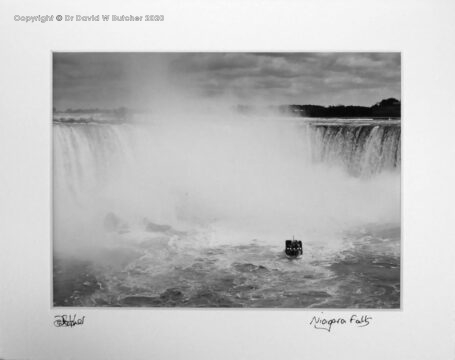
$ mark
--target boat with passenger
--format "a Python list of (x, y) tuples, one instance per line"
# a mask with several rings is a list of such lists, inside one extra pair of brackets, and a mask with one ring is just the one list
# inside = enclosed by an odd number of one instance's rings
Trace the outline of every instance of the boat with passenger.
[(284, 251), (287, 258), (292, 259), (297, 259), (302, 257), (303, 255), (303, 250), (302, 241), (300, 240), (295, 239), (293, 235), (293, 240), (286, 240), (285, 243), (285, 251)]

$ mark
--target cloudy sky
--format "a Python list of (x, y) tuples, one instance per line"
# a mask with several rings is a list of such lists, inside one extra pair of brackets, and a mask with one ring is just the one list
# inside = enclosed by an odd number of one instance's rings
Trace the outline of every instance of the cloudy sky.
[(270, 104), (371, 105), (385, 98), (392, 97), (401, 99), (401, 65), (399, 53), (54, 53), (53, 93), (54, 105), (57, 109), (76, 108), (116, 108), (123, 106), (134, 108), (149, 109), (159, 106), (175, 106), (183, 102), (212, 101), (228, 101), (237, 104), (259, 103)]

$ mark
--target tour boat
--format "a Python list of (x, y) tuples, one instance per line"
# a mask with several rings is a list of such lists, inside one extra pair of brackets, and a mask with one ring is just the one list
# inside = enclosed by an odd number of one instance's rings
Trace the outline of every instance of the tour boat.
[(297, 240), (293, 238), (292, 240), (286, 240), (285, 243), (285, 251), (284, 251), (287, 258), (292, 259), (297, 259), (302, 257), (303, 253), (302, 246), (302, 242), (301, 240)]

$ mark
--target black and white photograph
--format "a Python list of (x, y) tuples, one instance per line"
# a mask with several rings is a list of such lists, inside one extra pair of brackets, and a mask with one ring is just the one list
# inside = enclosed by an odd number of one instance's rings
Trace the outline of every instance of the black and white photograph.
[(52, 52), (52, 307), (119, 307), (387, 309), (401, 309), (401, 52)]
[(365, 360), (454, 360), (455, 292), (453, 207), (455, 108), (453, 99), (455, 51), (454, 0), (430, 0), (389, 2), (381, 0), (303, 1), (278, 2), (273, 0), (121, 1), (0, 0), (0, 77), (2, 86), (0, 140), (0, 360), (124, 360), (277, 360)]

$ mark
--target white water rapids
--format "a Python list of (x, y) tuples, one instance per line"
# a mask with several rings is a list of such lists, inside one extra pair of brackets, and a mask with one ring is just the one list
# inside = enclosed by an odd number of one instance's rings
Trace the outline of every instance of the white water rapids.
[[(294, 236), (307, 244), (307, 256), (317, 260), (321, 278), (328, 282), (325, 267), (330, 258), (346, 250), (346, 233), (373, 225), (400, 228), (400, 122), (358, 120), (334, 120), (269, 117), (220, 116), (153, 118), (134, 123), (54, 122), (54, 250), (56, 254), (70, 254), (93, 259), (93, 249), (135, 246), (154, 243), (153, 249), (136, 250), (140, 256), (120, 272), (130, 274), (131, 268), (148, 274), (142, 281), (140, 276), (123, 279), (120, 286), (119, 275), (105, 275), (102, 303), (153, 304), (157, 301), (151, 294), (167, 294), (169, 284), (178, 284), (178, 295), (187, 294), (191, 305), (203, 298), (198, 287), (208, 281), (199, 272), (188, 287), (182, 286), (180, 268), (193, 269), (199, 258), (205, 259), (204, 268), (207, 274), (248, 274), (277, 267), (277, 274), (258, 283), (276, 282), (277, 290), (289, 274), (273, 255), (281, 251), (285, 239)], [(261, 286), (260, 291), (264, 301), (257, 306), (301, 306), (295, 301), (281, 303), (278, 298), (269, 299)], [(391, 246), (372, 249), (373, 253), (393, 253), (394, 262), (399, 254), (399, 242)], [(348, 302), (336, 296), (327, 290), (337, 307)], [(151, 286), (150, 275), (169, 274), (165, 281), (156, 279)], [(168, 260), (158, 256), (157, 244), (168, 247), (164, 255)], [(232, 300), (235, 293), (229, 293), (225, 300), (212, 299), (216, 305)], [(240, 306), (255, 306), (250, 297)], [(90, 297), (83, 305), (101, 302)], [(141, 300), (130, 300), (132, 295), (142, 294)], [(360, 256), (356, 252), (356, 258), (364, 259), (364, 245)], [(211, 296), (220, 296), (220, 291), (210, 291)], [(391, 285), (382, 285), (388, 294)], [(104, 296), (116, 294), (115, 300)], [(237, 288), (230, 284), (227, 292)], [(180, 296), (176, 303), (185, 303)], [(355, 241), (362, 237), (356, 233)]]

